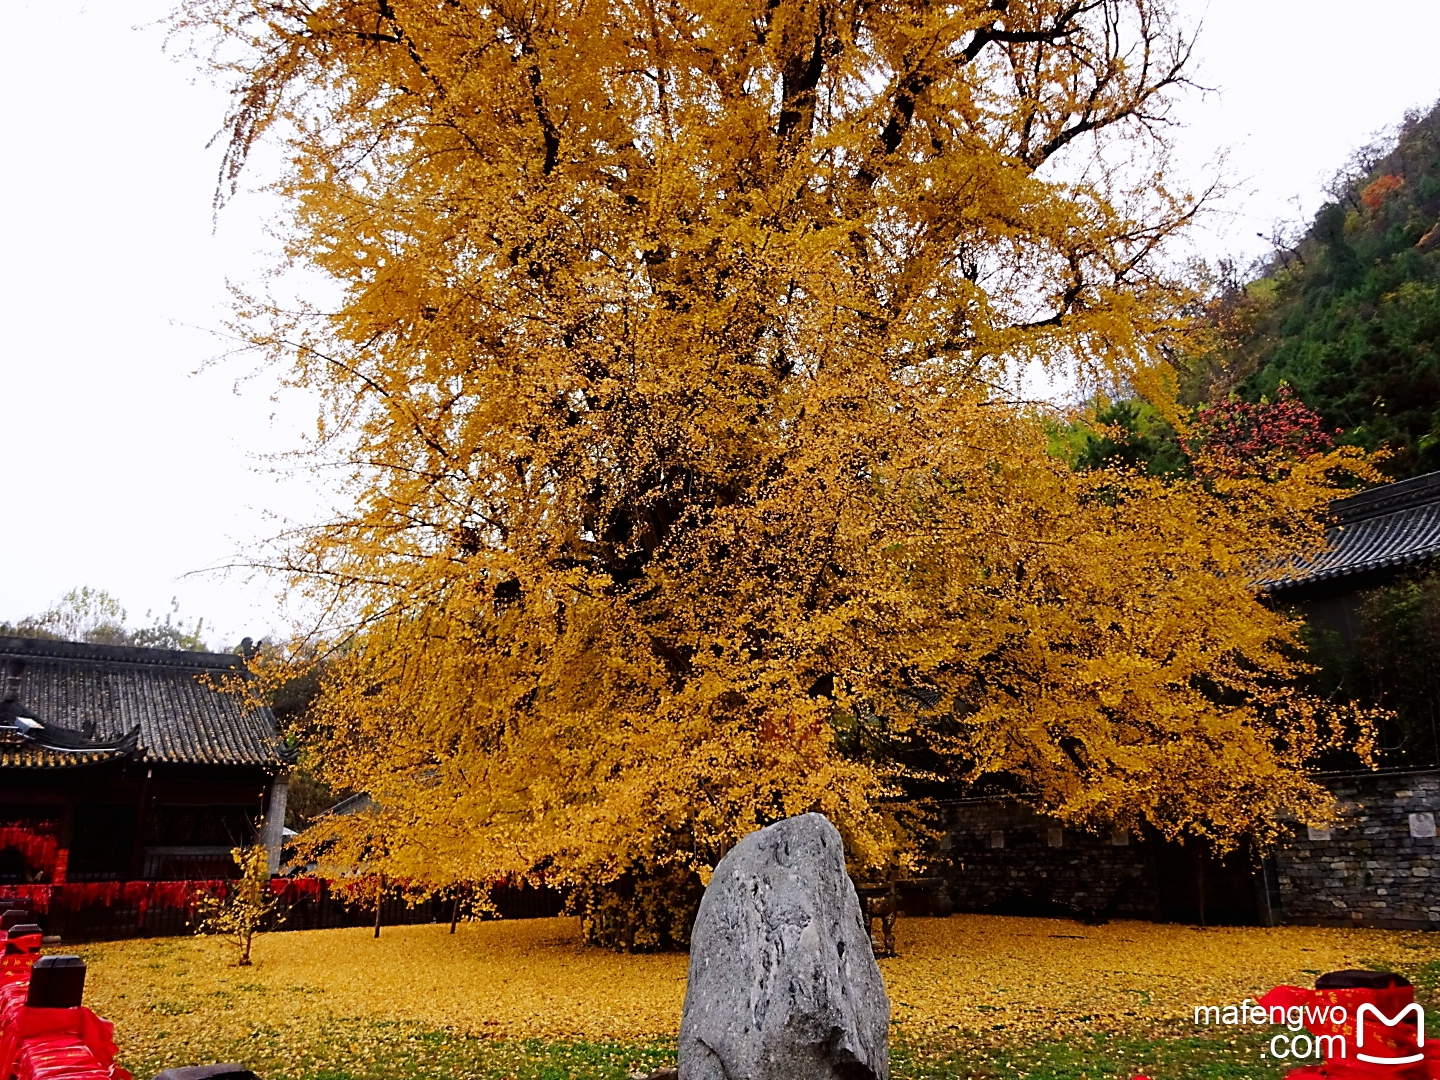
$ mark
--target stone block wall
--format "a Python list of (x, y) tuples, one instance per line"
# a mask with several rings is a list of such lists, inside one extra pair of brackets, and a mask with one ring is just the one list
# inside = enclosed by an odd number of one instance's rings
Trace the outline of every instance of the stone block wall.
[(1144, 842), (1125, 833), (1102, 837), (1066, 828), (1014, 802), (989, 801), (957, 804), (946, 809), (946, 831), (941, 843), (950, 893), (957, 910), (1040, 915), (1107, 915), (1116, 917), (1153, 918), (1159, 906), (1153, 863)]
[[(1440, 930), (1440, 843), (1433, 834), (1440, 815), (1440, 769), (1404, 773), (1347, 775), (1323, 780), (1339, 800), (1341, 815), (1328, 833), (1300, 826), (1265, 865), (1252, 874), (1242, 856), (1240, 879), (1228, 882), (1237, 895), (1255, 886), (1254, 921)], [(1176, 895), (1188, 898), (1194, 885), (1173, 879), (1185, 864), (1172, 847), (1153, 837), (1095, 835), (1067, 828), (1012, 801), (965, 801), (946, 807), (938, 873), (944, 877), (956, 910), (1025, 915), (1100, 915), (1146, 919), (1177, 918)]]
[(1283, 921), (1327, 925), (1357, 925), (1397, 928), (1440, 929), (1440, 848), (1434, 835), (1435, 816), (1440, 813), (1440, 770), (1394, 774), (1365, 774), (1327, 779), (1326, 783), (1340, 802), (1341, 816), (1327, 833), (1298, 826), (1293, 839), (1279, 850), (1275, 859)]

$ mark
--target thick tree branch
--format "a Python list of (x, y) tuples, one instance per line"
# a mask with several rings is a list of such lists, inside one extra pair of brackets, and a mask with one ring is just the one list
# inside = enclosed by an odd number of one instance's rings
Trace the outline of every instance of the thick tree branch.
[(782, 102), (776, 131), (778, 140), (782, 146), (790, 145), (794, 140), (809, 135), (812, 129), (816, 103), (816, 92), (824, 67), (829, 35), (829, 10), (822, 4), (817, 15), (818, 24), (808, 50), (797, 48), (786, 57), (782, 70)]

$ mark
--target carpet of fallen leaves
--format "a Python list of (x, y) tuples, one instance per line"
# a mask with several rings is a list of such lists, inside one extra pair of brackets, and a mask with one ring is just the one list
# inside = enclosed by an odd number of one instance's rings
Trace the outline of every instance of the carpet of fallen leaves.
[(1358, 966), (1382, 966), (1413, 973), (1440, 954), (1440, 941), (1434, 933), (1298, 927), (1201, 928), (1133, 922), (1086, 926), (1069, 921), (957, 915), (949, 920), (918, 919), (899, 922), (898, 958), (881, 961), (895, 1022), (905, 1036), (923, 1041), (943, 1032), (990, 1032), (1005, 1043), (1094, 1032), (1158, 1032), (1193, 1023), (1195, 1005), (1237, 1003), (1285, 982), (1309, 986), (1320, 972)]
[[(687, 959), (680, 955), (624, 955), (582, 946), (574, 919), (465, 923), (453, 937), (444, 925), (385, 928), (378, 941), (364, 928), (267, 934), (257, 939), (253, 968), (228, 967), (229, 954), (218, 941), (183, 937), (83, 946), (89, 968), (87, 1004), (116, 1022), (124, 1061), (185, 1064), (213, 1059), (220, 1048), (252, 1047), (266, 1059), (299, 1061), (317, 1044), (339, 1045), (361, 1064), (367, 1055), (394, 1052), (374, 1043), (376, 1030), (439, 1031), (509, 1040), (672, 1040), (679, 1024)], [(1285, 927), (1205, 929), (1125, 921), (1094, 927), (1056, 920), (957, 915), (949, 919), (904, 919), (898, 924), (899, 956), (881, 961), (899, 1038), (914, 1044), (944, 1044), (962, 1033), (998, 1045), (1105, 1032), (1174, 1032), (1199, 1003), (1236, 1003), (1284, 981), (1310, 983), (1318, 972), (1366, 963), (1414, 972), (1440, 955), (1440, 943), (1423, 933)]]

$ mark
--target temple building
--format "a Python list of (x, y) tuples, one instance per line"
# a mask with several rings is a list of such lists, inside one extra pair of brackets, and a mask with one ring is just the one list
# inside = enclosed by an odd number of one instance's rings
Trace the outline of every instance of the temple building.
[(1302, 607), (1310, 624), (1338, 633), (1344, 641), (1355, 641), (1357, 608), (1369, 590), (1391, 583), (1402, 575), (1432, 567), (1440, 555), (1440, 471), (1379, 487), (1332, 503), (1326, 550), (1312, 560), (1266, 582), (1266, 592), (1277, 601)]
[(225, 878), (232, 875), (231, 848), (261, 840), (271, 849), (272, 872), (278, 868), (290, 757), (270, 708), (248, 706), (240, 696), (221, 690), (222, 681), (246, 676), (240, 656), (111, 646), (0, 636), (0, 886)]

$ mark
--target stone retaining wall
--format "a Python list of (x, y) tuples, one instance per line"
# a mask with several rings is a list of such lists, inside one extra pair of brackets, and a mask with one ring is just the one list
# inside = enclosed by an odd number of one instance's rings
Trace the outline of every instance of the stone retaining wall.
[(1145, 843), (1127, 835), (1101, 837), (1069, 828), (1013, 802), (960, 803), (947, 809), (947, 831), (941, 845), (949, 863), (947, 876), (952, 898), (958, 910), (1030, 914), (1110, 915), (1137, 918), (1153, 918), (1158, 908), (1157, 878)]
[[(1251, 871), (1249, 862), (1232, 860), (1228, 871), (1212, 861), (1207, 864), (1210, 916), (1217, 921), (1244, 911), (1231, 920), (1440, 930), (1440, 851), (1434, 833), (1440, 810), (1440, 769), (1405, 773), (1347, 775), (1323, 780), (1340, 801), (1341, 815), (1329, 832), (1297, 827), (1294, 834), (1263, 867)], [(1194, 920), (1194, 856), (1151, 836), (1101, 836), (1066, 828), (1013, 802), (975, 800), (946, 807), (940, 868), (957, 911)]]
[(1440, 854), (1435, 837), (1435, 816), (1440, 810), (1440, 771), (1346, 776), (1325, 781), (1341, 802), (1341, 817), (1327, 833), (1298, 827), (1295, 838), (1275, 855), (1283, 921), (1302, 923), (1440, 929)]

